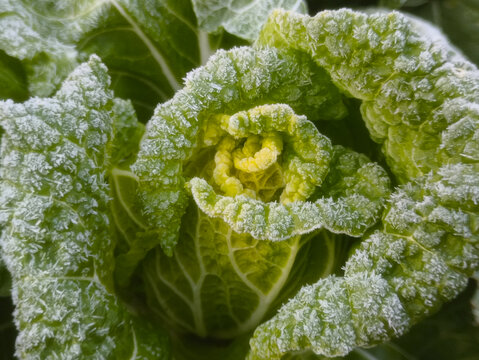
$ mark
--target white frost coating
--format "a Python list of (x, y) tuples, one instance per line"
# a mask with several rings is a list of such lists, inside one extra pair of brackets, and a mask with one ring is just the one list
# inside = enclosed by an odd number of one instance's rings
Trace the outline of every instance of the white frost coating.
[(258, 239), (274, 241), (281, 241), (297, 235), (305, 234), (318, 229), (325, 228), (337, 233), (344, 233), (353, 236), (358, 236), (375, 221), (381, 202), (375, 204), (376, 200), (363, 197), (358, 198), (356, 194), (348, 197), (334, 199), (330, 198), (321, 198), (315, 202), (299, 201), (284, 205), (275, 202), (267, 203), (242, 195), (229, 197), (216, 194), (211, 186), (204, 179), (194, 178), (189, 181), (189, 188), (199, 208), (210, 216), (222, 218), (226, 222), (238, 233), (247, 233)]
[(231, 0), (215, 0), (211, 1), (199, 0), (193, 0), (193, 4), (198, 20), (200, 28), (212, 33), (222, 27), (228, 32), (239, 37), (252, 41), (255, 40), (265, 20), (273, 9), (278, 8), (305, 13), (307, 9), (304, 0), (249, 0), (245, 1)]
[[(354, 97), (363, 100), (361, 112), (374, 140), (383, 144), (383, 152), (392, 171), (403, 185), (397, 188), (388, 201), (381, 227), (365, 239), (346, 263), (344, 279), (333, 279), (347, 288), (346, 306), (351, 309), (351, 319), (341, 326), (352, 326), (356, 338), (339, 334), (333, 350), (319, 340), (312, 341), (305, 322), (317, 327), (318, 320), (303, 316), (299, 322), (288, 317), (292, 312), (301, 313), (320, 309), (326, 303), (337, 305), (339, 301), (320, 295), (306, 305), (292, 301), (279, 310), (278, 314), (257, 329), (250, 343), (252, 350), (248, 359), (279, 359), (290, 350), (309, 349), (320, 355), (344, 355), (355, 346), (368, 346), (399, 336), (424, 317), (436, 311), (441, 304), (456, 296), (467, 285), (467, 278), (479, 265), (477, 210), (479, 185), (478, 172), (478, 118), (477, 107), (479, 74), (476, 68), (455, 51), (437, 31), (425, 27), (396, 12), (367, 14), (344, 9), (337, 11), (325, 11), (312, 18), (278, 11), (271, 17), (258, 41), (258, 46), (274, 46), (308, 52), (313, 59), (328, 71), (337, 85)], [(321, 281), (314, 285), (320, 287), (325, 284)], [(298, 339), (302, 336), (302, 344), (298, 347)], [(294, 299), (298, 302), (302, 291)], [(314, 314), (323, 319), (326, 315)]]
[[(164, 350), (162, 340), (145, 336), (147, 324), (133, 325), (134, 320), (113, 292), (113, 244), (108, 215), (109, 189), (105, 176), (110, 159), (110, 151), (114, 135), (114, 119), (123, 115), (113, 113), (113, 93), (107, 89), (109, 82), (106, 68), (95, 55), (88, 62), (81, 65), (69, 76), (55, 96), (49, 99), (33, 98), (22, 104), (0, 103), (0, 122), (5, 132), (2, 142), (2, 160), (0, 190), (0, 208), (3, 231), (0, 241), (2, 252), (12, 276), (14, 300), (16, 307), (15, 320), (19, 333), (16, 345), (16, 355), (20, 358), (85, 358), (92, 354), (99, 358), (143, 358), (147, 356), (161, 357)], [(118, 350), (118, 343), (123, 344), (122, 350)]]
[[(96, 35), (104, 36), (103, 32), (105, 28), (109, 31), (126, 31), (135, 33), (148, 50), (154, 62), (158, 64), (157, 72), (165, 74), (164, 84), (148, 84), (148, 75), (135, 71), (131, 65), (125, 65), (114, 74), (125, 78), (138, 80), (156, 91), (162, 99), (173, 90), (179, 89), (182, 85), (176, 80), (199, 62), (181, 42), (170, 41), (172, 45), (167, 48), (165, 38), (175, 38), (176, 30), (178, 26), (195, 36), (196, 28), (180, 14), (170, 9), (167, 5), (162, 3), (156, 5), (139, 1), (107, 0), (88, 0), (73, 2), (61, 0), (53, 3), (4, 0), (0, 6), (0, 28), (4, 29), (0, 35), (0, 48), (13, 57), (20, 59), (27, 70), (30, 89), (34, 95), (47, 96), (57, 89), (61, 83), (77, 64), (79, 56), (77, 47), (81, 46), (83, 51), (96, 47)], [(118, 13), (123, 16), (128, 25), (118, 28), (116, 23), (108, 23)], [(153, 71), (152, 76), (157, 83), (158, 78)], [(170, 58), (175, 58), (175, 63), (171, 63)], [(102, 53), (102, 48), (96, 51)], [(156, 35), (161, 31), (161, 36)], [(89, 37), (85, 38), (86, 33)]]

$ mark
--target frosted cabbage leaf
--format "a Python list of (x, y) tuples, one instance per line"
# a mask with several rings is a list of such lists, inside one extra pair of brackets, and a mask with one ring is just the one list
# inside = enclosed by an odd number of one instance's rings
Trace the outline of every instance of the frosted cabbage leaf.
[(168, 358), (168, 344), (162, 331), (153, 331), (152, 324), (131, 314), (117, 296), (113, 286), (114, 246), (108, 205), (109, 199), (109, 187), (105, 177), (111, 167), (112, 151), (121, 139), (118, 129), (138, 126), (130, 103), (113, 97), (106, 68), (94, 55), (90, 60), (75, 69), (52, 98), (32, 98), (21, 104), (10, 101), (0, 103), (0, 122), (5, 132), (2, 142), (2, 159), (0, 193), (1, 224), (3, 228), (1, 240), (3, 257), (12, 277), (13, 286), (12, 293), (16, 307), (15, 322), (19, 332), (16, 344), (16, 355), (20, 358), (153, 358)]
[[(479, 71), (451, 46), (434, 27), (396, 12), (325, 11), (313, 17), (279, 10), (273, 12), (253, 45), (218, 51), (202, 66), (189, 73), (180, 85), (184, 71), (170, 72), (178, 83), (167, 91), (174, 97), (158, 105), (145, 127), (137, 122), (131, 102), (114, 98), (105, 66), (94, 56), (74, 70), (62, 84), (63, 77), (80, 62), (78, 41), (91, 32), (98, 41), (97, 24), (111, 25), (142, 17), (138, 2), (106, 1), (72, 21), (81, 33), (76, 40), (61, 31), (65, 17), (50, 21), (48, 30), (24, 9), (25, 2), (4, 1), (0, 5), (11, 10), (0, 19), (31, 35), (32, 56), (19, 53), (21, 44), (0, 55), (6, 70), (0, 71), (0, 79), (13, 79), (15, 86), (0, 94), (14, 98), (0, 103), (0, 123), (5, 133), (2, 139), (0, 209), (2, 257), (12, 277), (15, 320), (20, 332), (17, 342), (17, 355), (26, 358), (86, 358), (94, 355), (105, 358), (157, 358), (169, 356), (170, 346), (162, 328), (167, 326), (176, 358), (199, 351), (230, 359), (235, 353), (252, 359), (278, 359), (300, 353), (342, 357), (357, 347), (370, 347), (402, 335), (464, 289), (479, 265), (479, 149)], [(199, 21), (211, 31), (229, 27), (229, 14), (271, 3), (263, 1), (221, 3), (193, 2)], [(50, 93), (62, 82), (60, 89), (50, 98), (34, 97), (20, 104), (36, 86)], [(56, 7), (57, 14), (75, 14), (92, 3), (85, 1), (70, 9)], [(128, 27), (147, 34), (145, 23), (132, 21)], [(45, 71), (33, 82), (34, 64), (42, 63)], [(253, 15), (247, 11), (231, 21), (237, 26)], [(0, 46), (10, 46), (8, 33), (0, 35)], [(28, 69), (26, 79), (18, 69), (18, 64)], [(56, 49), (48, 48), (63, 36)], [(207, 16), (216, 8), (218, 17)]]

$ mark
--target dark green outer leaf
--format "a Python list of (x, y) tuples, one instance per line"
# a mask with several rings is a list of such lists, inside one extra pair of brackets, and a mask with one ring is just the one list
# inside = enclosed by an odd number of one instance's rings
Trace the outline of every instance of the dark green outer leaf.
[(113, 87), (118, 95), (132, 100), (139, 111), (142, 118), (149, 116), (156, 104), (169, 98), (180, 86), (181, 80), (187, 71), (200, 64), (200, 48), (195, 16), (189, 0), (163, 1), (110, 0), (102, 1), (86, 0), (75, 2), (64, 0), (54, 2), (21, 0), (3, 0), (0, 6), (0, 27), (10, 30), (0, 34), (0, 48), (11, 56), (21, 60), (28, 78), (29, 89), (35, 95), (47, 96), (54, 91), (79, 60), (95, 53), (102, 57), (109, 68), (113, 79)]
[(1, 50), (0, 52), (0, 99), (12, 99), (16, 101), (23, 101), (27, 99), (29, 95), (24, 70), (20, 62), (16, 59), (9, 56)]

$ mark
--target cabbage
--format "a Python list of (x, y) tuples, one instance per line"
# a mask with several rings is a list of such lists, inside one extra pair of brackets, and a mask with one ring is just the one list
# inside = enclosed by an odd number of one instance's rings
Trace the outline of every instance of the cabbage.
[(148, 359), (177, 358), (266, 359), (330, 357), (367, 354), (368, 348), (403, 336), (465, 290), (479, 266), (479, 71), (433, 25), (399, 12), (330, 10), (309, 17), (302, 1), (168, 1), (148, 2), (116, 0), (53, 3), (1, 0), (0, 77), (8, 84), (0, 95), (0, 125), (3, 130), (0, 167), (1, 295), (12, 296), (17, 337), (15, 355), (23, 359)]

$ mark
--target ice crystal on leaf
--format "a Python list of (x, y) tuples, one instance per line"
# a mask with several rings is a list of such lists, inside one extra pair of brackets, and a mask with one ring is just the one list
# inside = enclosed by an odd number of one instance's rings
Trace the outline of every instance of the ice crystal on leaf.
[[(145, 2), (121, 0), (83, 1), (70, 8), (60, 0), (47, 11), (43, 3), (4, 0), (0, 5), (0, 24), (6, 25), (0, 36), (0, 58), (17, 57), (32, 92), (51, 98), (32, 97), (23, 103), (7, 100), (0, 102), (0, 121), (3, 131), (0, 176), (1, 256), (12, 277), (12, 295), (16, 306), (17, 356), (24, 358), (108, 358), (155, 359), (169, 356), (169, 345), (158, 323), (168, 327), (176, 344), (192, 335), (222, 343), (250, 335), (248, 359), (279, 359), (291, 352), (312, 352), (320, 356), (343, 356), (356, 347), (370, 347), (399, 336), (460, 293), (479, 266), (479, 211), (479, 72), (432, 27), (398, 12), (323, 11), (314, 17), (275, 9), (257, 37), (259, 18), (276, 3), (270, 0), (213, 2), (195, 1), (180, 10), (182, 1)], [(114, 98), (106, 68), (95, 55), (64, 78), (84, 55), (99, 50), (114, 72), (132, 74), (130, 65), (115, 62), (105, 40), (126, 28), (123, 55), (146, 47), (145, 68), (132, 72), (154, 89), (162, 100), (145, 126), (138, 124), (131, 101)], [(202, 32), (224, 30), (255, 41), (253, 45), (218, 51), (208, 59), (203, 45), (217, 36)], [(185, 41), (172, 48), (161, 45), (182, 34)], [(121, 74), (112, 81), (115, 93), (122, 93)], [(288, 7), (302, 9), (302, 1), (278, 1)], [(205, 64), (188, 73), (181, 89), (180, 80), (200, 59)], [(70, 17), (72, 29), (63, 30)], [(145, 106), (151, 106), (151, 98), (145, 97)]]
[[(17, 307), (15, 321), (20, 332), (17, 341), (17, 355), (21, 358), (107, 358), (128, 356), (132, 358), (161, 357), (167, 353), (162, 334), (145, 336), (149, 325), (136, 319), (116, 297), (113, 286), (113, 255), (114, 241), (110, 228), (108, 204), (110, 197), (106, 175), (111, 165), (111, 147), (115, 140), (115, 120), (125, 115), (115, 114), (114, 109), (121, 109), (108, 88), (109, 80), (105, 66), (94, 56), (74, 70), (53, 98), (45, 99), (33, 98), (22, 104), (15, 104), (9, 101), (0, 104), (0, 122), (5, 131), (2, 144), (1, 193), (1, 206), (3, 231), (1, 241), (5, 262), (13, 277), (13, 297)], [(137, 119), (130, 117), (128, 121), (134, 126)], [(132, 109), (130, 104), (122, 109)]]
[[(302, 312), (304, 308), (321, 309), (330, 302), (341, 304), (338, 300), (319, 297), (313, 302), (305, 305), (292, 301), (279, 310), (278, 314), (257, 329), (251, 343), (250, 359), (278, 359), (289, 350), (298, 350), (297, 339), (300, 333), (305, 340), (303, 347), (328, 356), (343, 355), (356, 346), (368, 346), (402, 334), (411, 326), (453, 297), (466, 286), (467, 278), (478, 265), (477, 196), (479, 181), (476, 154), (466, 155), (465, 145), (471, 149), (475, 146), (478, 120), (475, 114), (478, 86), (478, 70), (454, 51), (438, 33), (418, 33), (423, 25), (398, 13), (368, 15), (345, 10), (321, 13), (312, 18), (279, 11), (274, 14), (260, 35), (258, 45), (303, 50), (328, 71), (336, 85), (362, 100), (362, 114), (373, 138), (383, 145), (383, 152), (393, 172), (404, 183), (392, 193), (383, 215), (382, 228), (364, 239), (359, 248), (346, 263), (344, 278), (320, 281), (313, 286), (323, 289), (330, 281), (344, 283), (352, 316), (341, 327), (352, 326), (355, 336), (336, 338), (324, 345), (304, 329), (304, 324), (312, 321), (308, 316), (291, 320), (288, 314)], [(358, 49), (353, 55), (337, 52), (338, 41)], [(275, 341), (280, 347), (270, 342), (278, 328), (285, 329)], [(335, 328), (334, 324), (327, 324), (327, 328)]]

